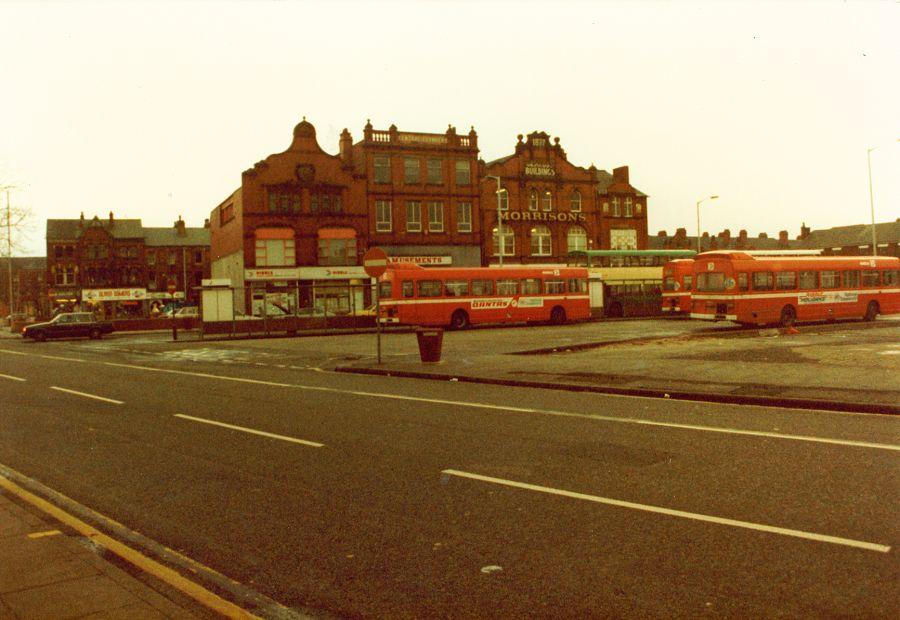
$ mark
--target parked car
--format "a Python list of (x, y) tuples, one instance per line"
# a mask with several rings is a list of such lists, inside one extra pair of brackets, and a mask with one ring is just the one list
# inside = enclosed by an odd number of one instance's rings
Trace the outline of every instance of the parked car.
[(194, 318), (199, 317), (199, 308), (196, 306), (184, 306), (175, 311), (174, 317), (192, 317)]
[(48, 322), (29, 325), (22, 329), (22, 338), (31, 338), (39, 341), (43, 341), (49, 338), (87, 337), (98, 340), (102, 335), (111, 333), (113, 329), (112, 323), (104, 321), (98, 321), (93, 313), (87, 312), (61, 313)]

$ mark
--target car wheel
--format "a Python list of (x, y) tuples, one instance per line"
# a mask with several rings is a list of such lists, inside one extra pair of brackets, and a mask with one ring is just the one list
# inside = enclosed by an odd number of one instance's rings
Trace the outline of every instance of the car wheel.
[(865, 321), (874, 321), (879, 313), (880, 309), (878, 303), (875, 301), (870, 301), (867, 308), (864, 318)]
[(793, 326), (796, 321), (796, 312), (793, 306), (788, 305), (783, 308), (781, 312), (780, 322), (783, 327), (787, 328)]
[(453, 313), (451, 320), (451, 329), (457, 330), (464, 329), (469, 326), (469, 318), (466, 312), (462, 310), (458, 310)]
[(47, 337), (45, 332), (41, 331), (39, 331), (35, 333), (34, 337), (36, 341), (42, 342), (46, 341)]

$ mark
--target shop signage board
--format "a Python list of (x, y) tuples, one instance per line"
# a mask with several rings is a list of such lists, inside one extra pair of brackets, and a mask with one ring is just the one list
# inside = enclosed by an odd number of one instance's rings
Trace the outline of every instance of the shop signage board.
[(440, 256), (390, 256), (387, 260), (390, 265), (402, 263), (410, 263), (425, 266), (447, 266), (452, 265), (452, 256), (446, 255)]
[(367, 279), (367, 275), (363, 267), (357, 266), (337, 266), (333, 267), (306, 267), (298, 269), (297, 274), (293, 279), (310, 280)]
[(281, 280), (295, 280), (300, 278), (300, 268), (273, 268), (263, 268), (245, 269), (244, 279), (250, 281)]
[(119, 288), (115, 289), (82, 289), (82, 300), (94, 302), (113, 301), (137, 301), (147, 299), (146, 288)]

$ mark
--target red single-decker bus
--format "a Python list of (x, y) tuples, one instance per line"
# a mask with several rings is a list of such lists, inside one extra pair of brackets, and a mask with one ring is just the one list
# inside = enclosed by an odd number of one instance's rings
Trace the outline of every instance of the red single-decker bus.
[(712, 320), (730, 320), (745, 324), (762, 325), (779, 323), (787, 327), (798, 321), (811, 321), (847, 318), (863, 318), (871, 321), (879, 314), (900, 313), (900, 257), (841, 256), (803, 257), (779, 256), (754, 256), (741, 251), (713, 252), (699, 254), (695, 259), (691, 317)]
[(694, 259), (678, 259), (667, 262), (663, 267), (662, 313), (672, 315), (681, 314), (688, 315), (691, 311), (691, 293), (693, 277)]
[(408, 325), (447, 326), (457, 329), (481, 323), (539, 322), (548, 321), (556, 324), (589, 318), (590, 312), (586, 268), (425, 268), (413, 265), (404, 265), (388, 269), (379, 281), (380, 311), (379, 320), (383, 323)]

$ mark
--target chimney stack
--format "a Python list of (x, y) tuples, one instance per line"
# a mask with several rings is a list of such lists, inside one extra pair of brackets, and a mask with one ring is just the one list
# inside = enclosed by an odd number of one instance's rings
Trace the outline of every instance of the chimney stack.
[(112, 211), (110, 211), (109, 214), (109, 223), (111, 227), (114, 223), (114, 216)]
[(340, 158), (344, 164), (350, 164), (352, 159), (352, 138), (350, 133), (347, 128), (344, 128), (340, 136), (339, 147), (339, 154)]
[(788, 231), (783, 230), (779, 232), (779, 246), (785, 249), (788, 245)]
[(174, 225), (176, 229), (176, 232), (179, 237), (183, 237), (186, 236), (185, 223), (180, 215), (179, 215), (177, 220)]
[(628, 166), (624, 166), (617, 168), (613, 169), (613, 175), (614, 183), (620, 183), (629, 184), (629, 170)]

